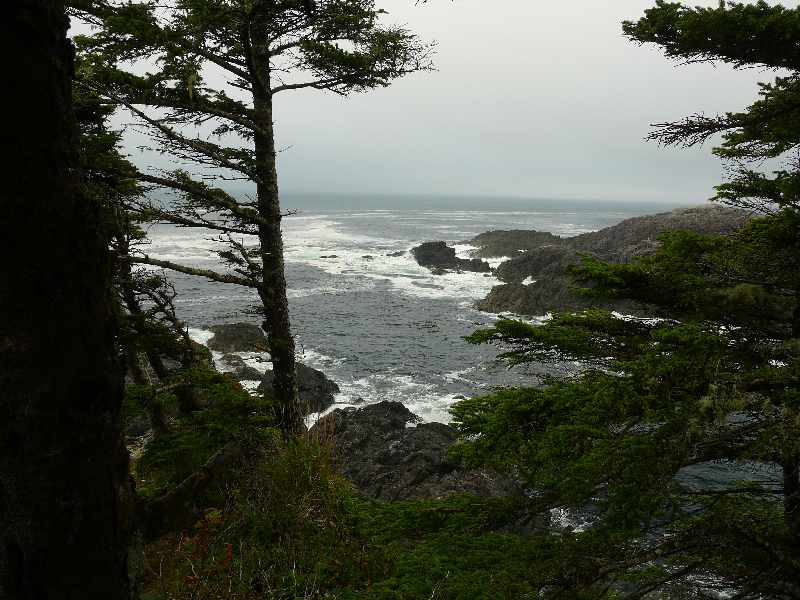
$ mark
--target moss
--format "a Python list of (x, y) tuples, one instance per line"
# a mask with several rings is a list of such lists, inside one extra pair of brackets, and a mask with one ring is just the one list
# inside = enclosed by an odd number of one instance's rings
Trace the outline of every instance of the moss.
[(330, 468), (329, 450), (315, 442), (282, 442), (240, 472), (213, 509), (189, 531), (167, 537), (148, 547), (148, 592), (153, 599), (228, 598), (233, 600), (268, 599), (408, 600), (429, 598), (460, 600), (539, 598), (539, 590), (560, 571), (561, 539), (555, 536), (527, 537), (497, 531), (513, 521), (515, 507), (507, 501), (460, 496), (437, 500), (391, 503), (366, 500)]
[(179, 416), (172, 425), (170, 431), (158, 436), (148, 443), (141, 457), (135, 465), (135, 471), (140, 480), (140, 492), (146, 496), (155, 495), (176, 484), (203, 465), (210, 456), (229, 442), (236, 440), (249, 447), (268, 444), (277, 436), (271, 400), (252, 396), (230, 377), (206, 368), (197, 368), (184, 373), (183, 377), (194, 386), (197, 396), (203, 397), (208, 404), (207, 408)]

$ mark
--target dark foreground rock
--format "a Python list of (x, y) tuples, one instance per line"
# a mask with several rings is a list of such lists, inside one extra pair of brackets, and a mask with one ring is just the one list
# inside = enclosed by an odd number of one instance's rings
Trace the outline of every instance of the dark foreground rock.
[(211, 349), (222, 353), (241, 352), (267, 352), (268, 348), (263, 330), (257, 325), (250, 323), (233, 323), (211, 326), (210, 330), (216, 334), (208, 341), (207, 346)]
[(448, 247), (446, 243), (442, 241), (435, 242), (426, 242), (412, 249), (411, 252), (418, 263), (422, 266), (430, 269), (435, 273), (439, 273), (443, 270), (450, 270), (480, 272), (490, 272), (491, 268), (489, 264), (479, 259), (463, 259), (456, 257), (456, 252), (454, 248)]
[(563, 239), (551, 233), (532, 230), (496, 230), (483, 233), (466, 242), (471, 245), (477, 246), (478, 250), (474, 251), (474, 256), (484, 258), (513, 257), (519, 256), (528, 251), (545, 245), (560, 244)]
[(383, 402), (360, 409), (338, 409), (321, 419), (311, 430), (311, 434), (332, 442), (335, 465), (365, 496), (385, 500), (430, 499), (461, 493), (470, 493), (485, 497), (510, 496), (521, 492), (512, 480), (487, 469), (463, 469), (448, 459), (447, 448), (456, 441), (456, 431), (451, 427), (440, 423), (417, 424), (419, 419), (399, 402)]
[(677, 209), (670, 212), (631, 218), (613, 226), (563, 240), (572, 248), (581, 252), (588, 252), (605, 259), (620, 262), (629, 262), (633, 256), (653, 254), (657, 247), (657, 237), (665, 231), (691, 231), (708, 235), (727, 235), (743, 227), (752, 215), (746, 211), (718, 205), (706, 205), (696, 207)]
[(578, 252), (562, 245), (552, 245), (545, 245), (504, 262), (495, 271), (496, 277), (506, 283), (521, 283), (530, 277), (539, 280), (543, 280), (555, 276), (562, 276), (569, 265), (574, 264), (580, 261), (580, 256)]
[(229, 371), (237, 381), (260, 381), (263, 377), (263, 372), (247, 364), (243, 358), (235, 354), (226, 354), (222, 357), (222, 361)]
[[(303, 413), (307, 414), (324, 411), (334, 403), (334, 395), (340, 392), (339, 386), (320, 371), (299, 363), (296, 368), (300, 403), (304, 408)], [(257, 390), (264, 392), (272, 388), (274, 377), (273, 371), (266, 371)]]
[[(628, 219), (612, 227), (570, 238), (563, 238), (535, 231), (494, 231), (479, 235), (468, 243), (481, 247), (476, 254), (484, 256), (495, 256), (497, 252), (514, 257), (500, 265), (495, 271), (496, 275), (506, 285), (496, 286), (485, 299), (477, 303), (478, 309), (490, 312), (511, 312), (524, 315), (541, 315), (551, 312), (580, 310), (591, 307), (605, 308), (632, 314), (653, 314), (653, 309), (626, 300), (604, 301), (579, 297), (570, 290), (571, 283), (566, 274), (567, 266), (580, 262), (581, 254), (587, 254), (610, 262), (621, 263), (630, 262), (634, 257), (652, 255), (658, 248), (658, 236), (665, 231), (693, 231), (704, 234), (727, 235), (742, 227), (751, 216), (747, 212), (722, 206), (712, 205), (675, 210), (671, 212)], [(516, 248), (516, 257), (512, 252)]]

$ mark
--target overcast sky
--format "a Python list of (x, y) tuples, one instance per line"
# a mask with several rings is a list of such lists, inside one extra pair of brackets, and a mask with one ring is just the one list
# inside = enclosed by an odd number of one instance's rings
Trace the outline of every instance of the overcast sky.
[[(722, 178), (720, 164), (707, 147), (694, 150), (664, 149), (643, 140), (651, 123), (676, 119), (695, 112), (712, 113), (743, 108), (756, 98), (756, 81), (772, 79), (773, 73), (706, 65), (676, 66), (655, 48), (634, 46), (621, 35), (621, 21), (638, 18), (654, 0), (577, 0), (550, 2), (523, 0), (432, 0), (416, 7), (413, 0), (378, 0), (377, 4), (389, 11), (388, 21), (407, 25), (424, 39), (438, 42), (435, 60), (438, 71), (407, 76), (390, 87), (346, 98), (311, 90), (281, 95), (276, 101), (276, 126), (279, 147), (288, 147), (279, 158), (280, 187), (287, 192), (409, 193), (682, 202), (700, 202), (713, 194), (712, 186)], [(692, 0), (691, 4), (716, 5), (716, 0)]]

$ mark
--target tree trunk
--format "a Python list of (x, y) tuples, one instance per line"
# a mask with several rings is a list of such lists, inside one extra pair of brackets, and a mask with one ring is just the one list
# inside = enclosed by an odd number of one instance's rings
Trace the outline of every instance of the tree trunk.
[[(118, 280), (123, 301), (131, 317), (133, 327), (139, 337), (147, 335), (142, 327), (145, 317), (132, 283), (132, 273), (130, 259), (130, 248), (126, 234), (129, 224), (125, 218), (118, 216), (116, 220), (116, 231), (115, 236), (118, 253), (117, 258)], [(162, 406), (157, 402), (154, 393), (143, 401), (142, 407), (147, 414), (154, 433), (163, 434), (169, 431)], [(128, 364), (128, 369), (136, 385), (153, 385), (142, 366), (140, 356), (135, 344), (131, 342), (126, 345), (125, 352)], [(167, 379), (167, 373), (160, 356), (152, 351), (145, 351), (148, 361), (162, 383)]]
[(7, 118), (3, 132), (7, 176), (0, 191), (0, 256), (6, 257), (0, 273), (0, 560), (0, 598), (12, 600), (130, 599), (134, 587), (128, 576), (129, 550), (135, 503), (126, 450), (121, 433), (122, 372), (116, 354), (110, 260), (100, 207), (83, 196), (78, 170), (77, 135), (71, 104), (72, 50), (65, 36), (67, 24), (62, 0), (8, 0), (0, 26), (0, 52), (6, 57), (4, 78), (13, 84), (13, 92), (5, 95)]
[[(169, 430), (163, 410), (161, 406), (156, 400), (155, 395), (155, 390), (150, 394), (141, 400), (141, 407), (147, 414), (153, 432), (160, 435), (168, 432)], [(136, 385), (145, 386), (152, 386), (152, 382), (148, 378), (141, 364), (140, 358), (138, 353), (131, 343), (125, 347), (125, 357), (127, 361), (128, 372)]]
[[(303, 430), (302, 412), (299, 406), (295, 359), (295, 344), (291, 331), (281, 229), (281, 212), (278, 188), (272, 108), (272, 99), (267, 90), (258, 91), (258, 86), (254, 86), (254, 106), (255, 118), (262, 132), (268, 134), (255, 133), (256, 162), (258, 173), (257, 189), (258, 209), (260, 216), (269, 223), (259, 225), (259, 236), (263, 266), (263, 282), (258, 291), (265, 310), (265, 319), (263, 326), (267, 335), (274, 375), (273, 392), (278, 408), (278, 416), (281, 427), (286, 433), (297, 433)], [(268, 58), (255, 56), (253, 61), (257, 70), (264, 76), (268, 73)]]
[[(119, 277), (122, 296), (125, 306), (132, 318), (133, 322), (133, 326), (139, 336), (147, 335), (142, 326), (144, 322), (145, 316), (131, 283), (131, 274), (130, 263), (123, 259)], [(170, 376), (160, 356), (152, 350), (146, 350), (145, 353), (152, 368), (161, 383), (163, 382)], [(124, 255), (127, 256), (127, 247)]]
[[(781, 463), (783, 474), (784, 508), (784, 516), (787, 527), (796, 545), (800, 548), (800, 445), (794, 434), (794, 427), (800, 417), (795, 410), (789, 410), (786, 416), (787, 424), (787, 431), (784, 442), (785, 446)], [(793, 313), (792, 332), (792, 338), (800, 338), (800, 292), (796, 292), (795, 297), (796, 305)], [(796, 290), (800, 290), (800, 286), (796, 286)]]
[(793, 456), (787, 460), (782, 461), (783, 476), (784, 506), (785, 521), (789, 530), (789, 532), (795, 543), (800, 547), (800, 457)]

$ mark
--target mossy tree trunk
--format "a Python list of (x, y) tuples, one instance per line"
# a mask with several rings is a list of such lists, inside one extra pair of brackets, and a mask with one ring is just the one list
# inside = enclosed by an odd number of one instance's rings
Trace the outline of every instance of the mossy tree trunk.
[[(789, 433), (784, 443), (786, 447), (781, 462), (783, 472), (784, 502), (785, 521), (796, 546), (800, 549), (800, 442), (791, 433), (793, 426), (800, 417), (797, 410), (789, 410), (787, 418)], [(792, 321), (792, 336), (795, 340), (800, 339), (800, 291), (795, 294), (795, 306)], [(800, 282), (797, 282), (795, 289), (800, 290)]]
[(0, 26), (0, 48), (5, 57), (4, 80), (12, 83), (5, 100), (9, 117), (4, 124), (3, 141), (8, 150), (5, 169), (14, 176), (6, 178), (0, 192), (0, 253), (5, 259), (0, 274), (0, 550), (0, 598), (42, 600), (129, 599), (134, 591), (128, 573), (129, 551), (135, 503), (121, 431), (122, 372), (116, 354), (110, 260), (100, 207), (82, 193), (77, 154), (77, 133), (71, 103), (72, 51), (66, 36), (67, 23), (62, 0), (8, 0)]
[[(299, 405), (295, 358), (295, 344), (291, 329), (287, 292), (281, 224), (282, 217), (280, 205), (273, 121), (273, 108), (269, 77), (269, 51), (267, 43), (260, 40), (251, 40), (251, 62), (252, 66), (254, 119), (259, 129), (254, 134), (255, 159), (258, 177), (257, 186), (258, 211), (262, 221), (258, 227), (263, 274), (262, 284), (258, 292), (265, 310), (265, 320), (263, 324), (267, 337), (274, 372), (273, 393), (277, 404), (279, 421), (283, 430), (294, 434), (302, 430), (302, 411)], [(265, 23), (258, 31), (270, 31)]]

